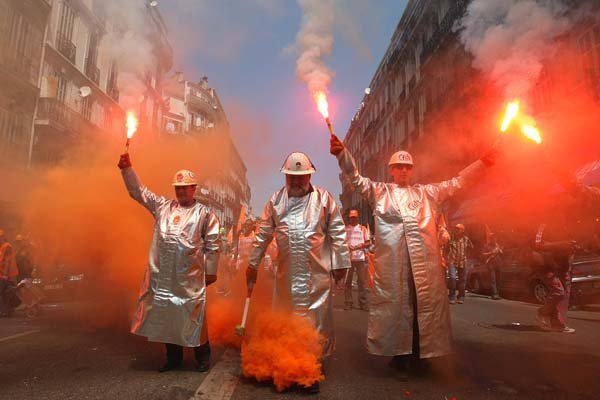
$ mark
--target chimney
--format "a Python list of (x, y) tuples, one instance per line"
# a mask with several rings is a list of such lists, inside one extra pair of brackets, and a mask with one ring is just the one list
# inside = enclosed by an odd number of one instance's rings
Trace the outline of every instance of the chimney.
[(182, 83), (184, 82), (184, 78), (183, 73), (182, 71), (176, 71), (175, 74), (176, 80), (178, 83)]
[(200, 84), (203, 89), (208, 89), (208, 77), (204, 76), (203, 76), (201, 80)]

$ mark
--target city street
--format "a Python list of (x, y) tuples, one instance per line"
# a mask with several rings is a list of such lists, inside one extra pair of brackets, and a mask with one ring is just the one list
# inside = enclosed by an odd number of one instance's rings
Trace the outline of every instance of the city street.
[[(368, 356), (363, 347), (367, 313), (359, 310), (343, 311), (340, 292), (336, 297), (337, 350), (325, 366), (326, 381), (321, 384), (321, 393), (314, 398), (343, 399), (487, 399), (526, 398), (530, 399), (595, 398), (600, 390), (600, 382), (596, 379), (600, 364), (600, 306), (592, 306), (583, 311), (569, 312), (569, 324), (578, 331), (574, 334), (545, 333), (539, 330), (534, 323), (535, 305), (505, 300), (493, 301), (485, 297), (469, 295), (465, 304), (452, 306), (453, 324), (457, 352), (454, 358), (436, 362), (428, 376), (414, 377), (392, 369), (388, 366), (389, 358)], [(36, 319), (27, 319), (21, 312), (9, 319), (2, 319), (0, 327), (0, 399), (190, 399), (281, 399), (311, 397), (293, 388), (280, 394), (269, 384), (259, 384), (240, 377), (238, 351), (213, 348), (213, 368), (207, 373), (194, 372), (191, 353), (186, 355), (186, 367), (182, 370), (159, 374), (155, 370), (163, 361), (162, 346), (153, 344), (127, 333), (125, 319), (115, 328), (96, 330), (81, 327), (82, 315), (89, 321), (93, 314), (93, 306), (78, 304), (61, 304), (47, 307), (44, 314)]]

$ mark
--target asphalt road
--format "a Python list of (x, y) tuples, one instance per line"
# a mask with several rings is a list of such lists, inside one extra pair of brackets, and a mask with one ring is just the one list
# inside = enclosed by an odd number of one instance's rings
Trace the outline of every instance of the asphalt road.
[(161, 374), (155, 370), (163, 361), (162, 346), (151, 344), (128, 333), (125, 319), (103, 329), (84, 329), (80, 321), (93, 319), (94, 309), (82, 304), (68, 304), (50, 307), (37, 319), (28, 319), (21, 314), (0, 321), (0, 399), (191, 399), (280, 399), (303, 398), (342, 399), (532, 399), (600, 399), (600, 305), (587, 310), (569, 312), (569, 325), (578, 330), (574, 335), (541, 332), (534, 324), (535, 305), (507, 300), (496, 301), (473, 295), (468, 296), (465, 304), (452, 306), (456, 356), (435, 362), (428, 376), (414, 377), (388, 367), (389, 358), (369, 356), (364, 349), (367, 314), (361, 310), (344, 311), (341, 306), (343, 298), (337, 294), (335, 312), (337, 335), (337, 350), (325, 366), (326, 381), (321, 384), (321, 394), (312, 397), (294, 389), (279, 393), (269, 384), (261, 384), (239, 377), (239, 356), (237, 351), (213, 348), (213, 368), (207, 373), (196, 373), (189, 353), (185, 369)]

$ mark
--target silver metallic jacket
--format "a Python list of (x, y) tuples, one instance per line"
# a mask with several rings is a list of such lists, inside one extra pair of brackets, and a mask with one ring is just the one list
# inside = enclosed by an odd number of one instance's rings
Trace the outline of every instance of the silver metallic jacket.
[(340, 167), (355, 189), (367, 199), (374, 213), (375, 225), (375, 271), (368, 326), (367, 349), (372, 354), (390, 356), (412, 353), (413, 306), (409, 290), (409, 276), (412, 269), (416, 291), (418, 322), (420, 341), (420, 357), (425, 358), (441, 356), (451, 352), (451, 330), (448, 297), (444, 271), (441, 263), (436, 224), (436, 211), (441, 203), (478, 178), (486, 168), (480, 160), (465, 169), (456, 178), (436, 184), (401, 187), (393, 183), (374, 182), (360, 175), (351, 154), (345, 149), (338, 157)]
[(191, 207), (181, 207), (177, 201), (158, 196), (142, 185), (132, 168), (122, 169), (123, 178), (130, 196), (150, 211), (155, 218), (155, 222), (147, 269), (145, 274), (131, 327), (132, 333), (147, 337), (149, 341), (168, 343), (189, 347), (199, 346), (207, 341), (207, 332), (205, 320), (206, 287), (205, 275), (216, 275), (219, 255), (219, 223), (213, 212), (203, 205), (197, 202)]
[(265, 205), (249, 265), (256, 270), (270, 242), (275, 237), (278, 250), (278, 266), (276, 282), (276, 304), (283, 309), (290, 310), (296, 314), (309, 317), (319, 331), (327, 340), (324, 349), (324, 356), (330, 355), (334, 345), (334, 334), (332, 300), (332, 285), (331, 270), (349, 268), (350, 264), (349, 252), (346, 242), (345, 226), (333, 196), (326, 190), (313, 186), (312, 191), (302, 197), (289, 197), (285, 187), (275, 193)]
[(580, 190), (584, 200), (591, 205), (596, 207), (600, 207), (600, 187), (587, 186), (581, 185)]

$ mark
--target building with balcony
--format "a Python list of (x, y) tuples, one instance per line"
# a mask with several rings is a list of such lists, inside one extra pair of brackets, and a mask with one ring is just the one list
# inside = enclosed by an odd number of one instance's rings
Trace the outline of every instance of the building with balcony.
[[(42, 69), (40, 97), (36, 116), (32, 156), (33, 163), (39, 165), (53, 164), (61, 159), (64, 151), (83, 138), (91, 138), (108, 133), (122, 131), (125, 115), (119, 87), (120, 62), (115, 58), (107, 37), (111, 35), (113, 41), (125, 32), (128, 26), (116, 16), (108, 16), (103, 0), (53, 0), (47, 31)], [(153, 66), (144, 66), (145, 70), (136, 72), (137, 78), (142, 83), (139, 95), (139, 103), (134, 104), (134, 110), (139, 117), (141, 129), (159, 134), (164, 104), (162, 93), (162, 78), (172, 65), (172, 50), (168, 42), (166, 28), (157, 8), (147, 5), (144, 16), (150, 28), (146, 40), (152, 44), (156, 62)]]
[[(456, 112), (467, 113), (475, 118), (483, 115), (480, 99), (486, 99), (486, 103), (497, 103), (498, 110), (506, 99), (485, 84), (485, 78), (472, 64), (472, 56), (464, 49), (455, 27), (467, 10), (470, 0), (410, 0), (391, 38), (389, 45), (374, 74), (352, 120), (344, 141), (346, 146), (353, 155), (362, 174), (377, 181), (388, 181), (387, 163), (391, 154), (398, 150), (407, 150), (414, 155), (416, 162), (427, 159), (435, 164), (452, 166), (443, 176), (438, 168), (415, 168), (414, 181), (431, 182), (447, 178), (477, 157), (482, 146), (481, 133), (462, 123), (452, 123)], [(564, 74), (567, 70), (574, 78), (567, 80), (574, 86), (587, 85), (600, 96), (600, 24), (591, 17), (586, 21), (578, 21), (570, 32), (557, 39), (556, 46), (558, 51), (544, 68), (539, 80), (529, 95), (529, 102), (538, 116), (559, 96), (568, 96), (569, 89), (558, 91), (557, 82), (566, 81)], [(369, 206), (340, 175), (343, 189), (340, 198), (344, 209), (356, 208), (361, 211), (362, 223), (373, 223)], [(440, 151), (435, 139), (454, 135), (463, 145), (449, 151)], [(565, 1), (569, 7), (582, 6), (582, 1)]]
[(44, 36), (51, 5), (47, 0), (0, 0), (0, 162), (7, 162), (13, 165), (26, 165), (30, 148), (32, 127), (39, 90), (40, 69), (43, 51)]
[(211, 161), (219, 164), (215, 169), (218, 173), (209, 177), (198, 186), (197, 198), (215, 211), (222, 225), (228, 229), (236, 225), (242, 207), (248, 211), (251, 193), (246, 176), (247, 170), (231, 136), (229, 124), (227, 117), (216, 90), (208, 85), (208, 77), (204, 77), (198, 82), (186, 80), (181, 72), (177, 72), (165, 81), (164, 90), (167, 108), (163, 116), (163, 123), (162, 128), (163, 138), (173, 137), (199, 141), (203, 143), (219, 143), (218, 157)]
[[(464, 86), (468, 77), (476, 74), (469, 63), (471, 59), (459, 42), (453, 27), (465, 12), (469, 0), (410, 0), (407, 5), (380, 63), (352, 120), (344, 141), (346, 146), (353, 155), (362, 174), (378, 181), (388, 181), (387, 163), (391, 154), (400, 149), (408, 150), (419, 160), (419, 152), (428, 150), (420, 148), (424, 137), (429, 133), (428, 126), (442, 114), (443, 103), (451, 98), (456, 102), (469, 91)], [(355, 208), (360, 211), (362, 223), (372, 223), (371, 212), (367, 203), (341, 177), (343, 190), (340, 199), (345, 210)], [(420, 176), (416, 174), (415, 179), (432, 177), (424, 176), (425, 170)]]
[(6, 231), (12, 233), (16, 230), (19, 222), (15, 210), (11, 205), (19, 201), (22, 192), (14, 189), (26, 182), (28, 177), (25, 169), (32, 140), (32, 131), (35, 111), (40, 89), (39, 84), (45, 30), (51, 7), (47, 0), (0, 0), (0, 173), (0, 225)]

